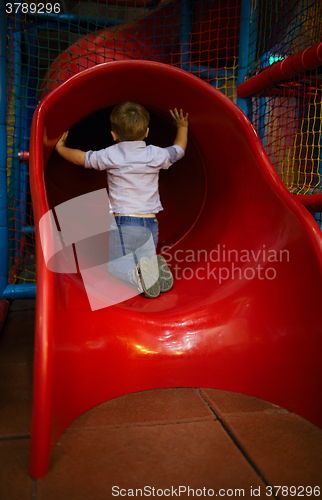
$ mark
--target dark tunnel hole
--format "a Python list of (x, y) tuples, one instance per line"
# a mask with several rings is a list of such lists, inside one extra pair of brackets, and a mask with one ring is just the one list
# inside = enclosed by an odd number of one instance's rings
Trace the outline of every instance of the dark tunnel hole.
[[(206, 182), (203, 160), (198, 145), (189, 131), (189, 142), (185, 157), (166, 170), (160, 171), (160, 197), (164, 210), (158, 213), (159, 227), (159, 249), (165, 246), (171, 246), (186, 234), (194, 223), (202, 207), (205, 198)], [(45, 174), (50, 209), (72, 198), (103, 188), (107, 188), (107, 173), (83, 168), (66, 162), (54, 151), (48, 163)], [(67, 141), (67, 146), (85, 151), (103, 149), (114, 144), (110, 131), (110, 122), (109, 118), (113, 107), (107, 107), (90, 114), (76, 124), (70, 129)], [(149, 136), (146, 140), (146, 144), (153, 144), (160, 147), (172, 146), (176, 133), (170, 114), (166, 115), (154, 110), (147, 108), (150, 114)]]

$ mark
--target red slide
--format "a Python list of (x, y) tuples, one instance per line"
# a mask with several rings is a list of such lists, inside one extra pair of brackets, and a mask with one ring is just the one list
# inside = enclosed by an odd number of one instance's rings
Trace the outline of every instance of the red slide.
[[(321, 322), (319, 313), (322, 300), (322, 239), (320, 230), (309, 213), (287, 191), (272, 166), (250, 122), (230, 100), (196, 77), (163, 63), (131, 60), (104, 63), (86, 70), (58, 86), (40, 103), (33, 120), (31, 140), (31, 184), (37, 233), (37, 314), (33, 416), (30, 474), (39, 478), (48, 471), (50, 452), (60, 435), (77, 416), (96, 405), (126, 393), (151, 389), (174, 387), (204, 387), (222, 389), (250, 395), (272, 402), (298, 414), (321, 426)], [(189, 144), (185, 157), (160, 176), (160, 190), (164, 211), (158, 215), (160, 227), (159, 249), (171, 265), (175, 278), (174, 288), (156, 299), (147, 299), (140, 295), (120, 299), (113, 305), (106, 303), (93, 308), (85, 285), (81, 252), (70, 234), (60, 227), (59, 210), (75, 199), (97, 193), (94, 212), (105, 209), (99, 195), (106, 192), (106, 174), (66, 163), (54, 151), (54, 146), (63, 131), (70, 129), (70, 145), (84, 149), (97, 149), (109, 145), (109, 113), (114, 105), (125, 100), (140, 102), (151, 114), (151, 143), (167, 147), (174, 140), (175, 132), (168, 110), (177, 107), (189, 113)], [(65, 258), (73, 265), (77, 253), (78, 269), (52, 269), (47, 257), (59, 253), (49, 233), (40, 241), (39, 223), (48, 212), (55, 215), (51, 220), (54, 232), (62, 231), (66, 246)], [(110, 281), (121, 297), (127, 285)], [(95, 255), (87, 257), (95, 268)]]

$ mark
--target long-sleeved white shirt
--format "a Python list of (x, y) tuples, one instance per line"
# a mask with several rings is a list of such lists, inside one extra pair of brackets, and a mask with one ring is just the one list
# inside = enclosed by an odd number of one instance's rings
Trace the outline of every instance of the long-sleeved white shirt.
[(162, 148), (152, 145), (148, 145), (143, 141), (124, 141), (99, 151), (88, 151), (85, 155), (85, 168), (91, 168), (107, 171), (110, 203), (114, 213), (131, 214), (157, 213), (163, 209), (159, 194), (159, 169), (167, 169), (175, 162), (182, 158), (186, 152), (176, 144), (167, 148)]

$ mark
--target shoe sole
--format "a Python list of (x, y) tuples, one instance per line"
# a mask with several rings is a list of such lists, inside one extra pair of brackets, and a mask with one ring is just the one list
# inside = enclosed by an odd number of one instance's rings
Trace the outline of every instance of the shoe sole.
[(161, 293), (165, 293), (171, 290), (173, 286), (174, 281), (173, 276), (170, 270), (164, 257), (158, 254), (157, 259), (159, 271), (159, 279), (160, 291)]
[(160, 286), (158, 278), (159, 277), (158, 268), (158, 263), (154, 257), (151, 259), (146, 257), (140, 258), (139, 265), (141, 282), (144, 292), (145, 297), (150, 298), (157, 298), (160, 294)]

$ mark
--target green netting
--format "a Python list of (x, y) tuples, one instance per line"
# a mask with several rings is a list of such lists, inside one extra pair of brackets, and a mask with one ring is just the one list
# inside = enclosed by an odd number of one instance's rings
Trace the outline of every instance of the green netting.
[[(322, 65), (306, 71), (273, 86), (252, 97), (252, 114), (251, 119), (262, 141), (270, 159), (285, 185), (295, 194), (309, 194), (321, 192), (322, 156), (321, 147), (322, 127), (321, 103), (322, 87)], [(266, 0), (253, 4), (247, 80), (275, 63), (313, 46), (322, 41), (322, 2), (314, 0), (301, 0), (285, 1)]]
[(9, 205), (9, 272), (11, 284), (35, 280), (34, 255), (35, 251), (31, 201), (28, 176), (28, 161), (19, 157), (20, 151), (29, 151), (29, 138), (32, 115), (38, 102), (53, 88), (77, 72), (104, 62), (119, 59), (150, 59), (179, 67), (196, 75), (217, 88), (230, 98), (236, 101), (236, 83), (238, 63), (238, 49), (240, 14), (240, 0), (230, 0), (167, 1), (156, 2), (149, 0), (83, 1), (70, 0), (57, 2), (12, 4), (7, 10), (7, 73), (8, 89), (7, 112), (8, 156), (7, 166)]
[[(33, 223), (27, 159), (23, 160), (19, 153), (29, 150), (29, 138), (32, 115), (40, 99), (63, 81), (78, 72), (103, 62), (119, 59), (150, 59), (179, 67), (196, 75), (209, 83), (236, 102), (241, 6), (240, 0), (195, 0), (154, 2), (150, 0), (73, 1), (13, 4), (7, 15), (7, 115), (8, 157), (7, 166), (9, 209), (9, 269), (10, 283), (35, 281)], [(321, 66), (281, 83), (252, 98), (252, 112), (250, 117), (277, 172), (290, 191), (301, 193), (321, 192)], [(320, 0), (251, 0), (250, 33), (247, 79), (274, 63), (313, 45), (322, 40), (322, 4)]]
[(251, 16), (250, 33), (251, 46), (250, 46), (248, 62), (248, 72), (252, 73), (262, 69), (266, 66), (286, 57), (294, 54), (321, 41), (322, 3), (318, 0), (253, 0), (253, 7)]

